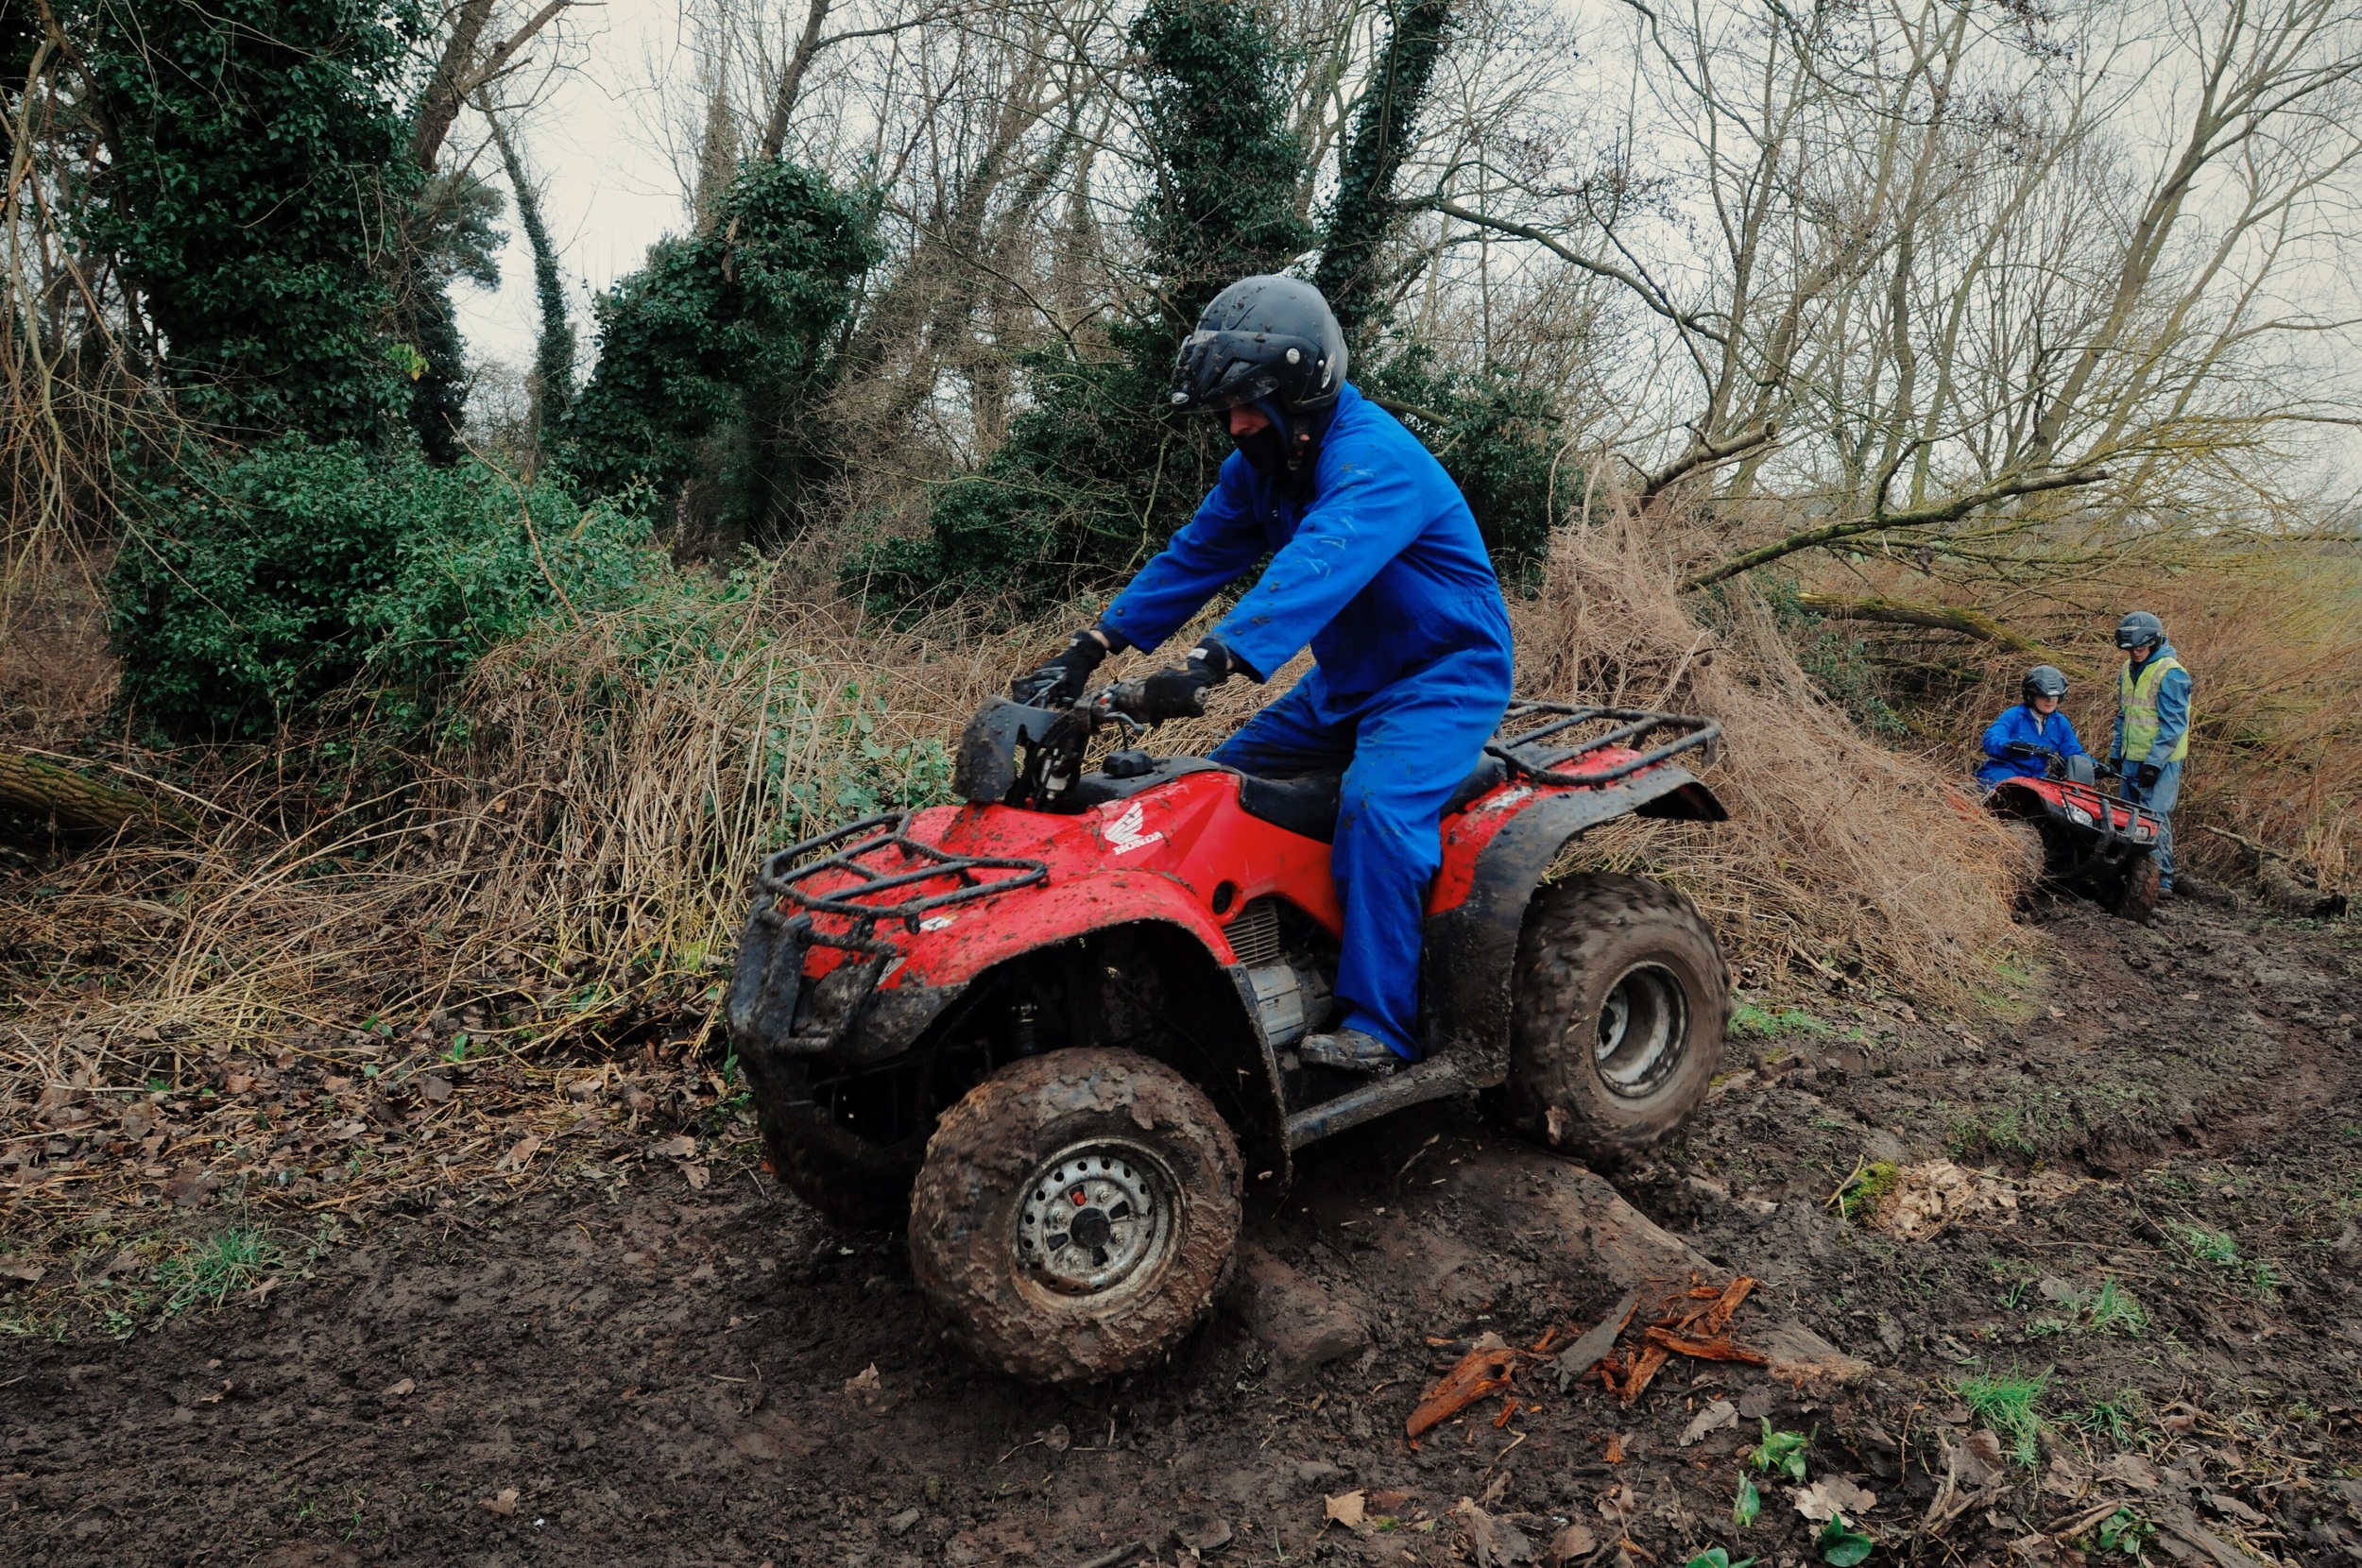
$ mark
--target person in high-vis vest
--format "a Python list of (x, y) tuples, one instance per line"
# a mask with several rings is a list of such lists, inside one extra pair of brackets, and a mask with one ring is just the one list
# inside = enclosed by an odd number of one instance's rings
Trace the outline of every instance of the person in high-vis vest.
[(2170, 890), (2175, 875), (2169, 815), (2178, 800), (2192, 718), (2193, 680), (2168, 641), (2161, 620), (2149, 612), (2136, 611), (2125, 616), (2115, 633), (2116, 645), (2128, 655), (2119, 680), (2119, 706), (2111, 750), (2111, 765), (2119, 775), (2122, 797), (2155, 811), (2162, 824), (2157, 853), (2163, 892)]

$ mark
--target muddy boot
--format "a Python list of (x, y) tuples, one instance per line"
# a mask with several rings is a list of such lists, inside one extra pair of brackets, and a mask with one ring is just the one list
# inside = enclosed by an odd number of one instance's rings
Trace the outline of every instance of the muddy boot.
[(1403, 1065), (1405, 1060), (1381, 1041), (1358, 1030), (1341, 1029), (1336, 1031), (1308, 1035), (1296, 1046), (1298, 1056), (1305, 1065), (1352, 1072), (1384, 1075)]

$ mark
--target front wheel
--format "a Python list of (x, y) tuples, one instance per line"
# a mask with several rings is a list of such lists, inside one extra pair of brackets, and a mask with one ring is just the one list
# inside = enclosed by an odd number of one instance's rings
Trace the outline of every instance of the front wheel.
[(2116, 884), (2110, 901), (2112, 912), (2121, 918), (2142, 925), (2152, 924), (2162, 896), (2162, 869), (2153, 852), (2144, 850), (2132, 854), (2116, 873)]
[(986, 1366), (1046, 1383), (1096, 1379), (1138, 1368), (1172, 1348), (1206, 1316), (1225, 1275), (1241, 1224), (1241, 1163), (1232, 1134), (1203, 1093), (1170, 1068), (1132, 1050), (1075, 1048), (1019, 1061), (984, 1081), (940, 1118), (912, 1193), (909, 1238), (916, 1281), (954, 1338)]
[(1549, 1146), (1595, 1162), (1614, 1163), (1643, 1150), (1685, 1123), (1703, 1100), (1720, 1060), (1731, 1007), (1725, 967), (1710, 928), (1688, 899), (1660, 883), (1627, 876), (1603, 874), (1570, 879), (1537, 893), (1523, 926), (1516, 969), (1511, 1070), (1504, 1099), (1514, 1126)]

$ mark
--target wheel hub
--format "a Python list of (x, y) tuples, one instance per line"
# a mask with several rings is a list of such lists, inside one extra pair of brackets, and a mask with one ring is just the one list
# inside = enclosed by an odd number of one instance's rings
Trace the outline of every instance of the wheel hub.
[(1602, 1082), (1613, 1093), (1624, 1098), (1643, 1098), (1668, 1076), (1679, 1060), (1686, 1039), (1686, 997), (1677, 977), (1661, 964), (1642, 963), (1625, 972), (1609, 990), (1595, 1025), (1594, 1062)]
[(1075, 1297), (1098, 1296), (1152, 1280), (1171, 1257), (1177, 1185), (1155, 1154), (1143, 1147), (1109, 1140), (1076, 1146), (1053, 1156), (1034, 1172), (1018, 1210), (1016, 1239), (1018, 1263), (1039, 1284), (1059, 1294)]

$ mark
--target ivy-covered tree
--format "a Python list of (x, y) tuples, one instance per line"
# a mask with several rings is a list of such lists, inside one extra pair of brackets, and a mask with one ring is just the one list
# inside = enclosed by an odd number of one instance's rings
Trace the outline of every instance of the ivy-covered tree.
[(1326, 217), (1314, 281), (1328, 298), (1354, 350), (1357, 380), (1389, 407), (1435, 452), (1463, 494), (1504, 578), (1530, 577), (1547, 552), (1550, 530), (1564, 510), (1559, 495), (1580, 496), (1584, 478), (1573, 466), (1558, 464), (1553, 438), (1557, 414), (1548, 394), (1500, 366), (1471, 371), (1447, 366), (1428, 346), (1388, 337), (1387, 331), (1405, 260), (1398, 241), (1415, 206), (1399, 196), (1404, 161), (1412, 147), (1436, 68), (1453, 29), (1456, 0), (1399, 0), (1342, 156), (1338, 187)]
[(1013, 423), (1007, 440), (982, 468), (936, 493), (926, 536), (891, 540), (847, 569), (847, 580), (869, 593), (901, 603), (941, 602), (965, 593), (1004, 598), (1030, 608), (1113, 580), (1152, 554), (1190, 514), (1229, 445), (1207, 421), (1176, 421), (1165, 413), (1169, 372), (1180, 340), (1216, 292), (1241, 276), (1276, 270), (1313, 241), (1295, 206), (1306, 153), (1289, 126), (1284, 61), (1259, 8), (1218, 0), (1150, 0), (1130, 33), (1140, 61), (1154, 182), (1136, 223), (1147, 249), (1146, 283), (1127, 320), (1108, 332), (1104, 357), (1053, 351), (1027, 363), (1034, 407)]
[(161, 340), (163, 371), (184, 411), (219, 434), (247, 439), (295, 429), (321, 439), (381, 441), (398, 428), (402, 390), (384, 329), (392, 300), (382, 267), (391, 214), (407, 204), (419, 175), (402, 155), (410, 131), (399, 105), (405, 66), (424, 26), (419, 0), (142, 0), (59, 8), (90, 85), (89, 106), (109, 155), (78, 220), (87, 246), (115, 258)]
[(1400, 230), (1407, 212), (1396, 194), (1403, 159), (1415, 143), (1418, 118), (1429, 96), (1435, 68), (1451, 30), (1455, 0), (1402, 0), (1357, 111), (1341, 162), (1339, 181), (1323, 234), (1321, 259), (1312, 280), (1328, 300), (1357, 355), (1364, 347), (1365, 328), (1382, 327), (1395, 280), (1386, 265), (1385, 248)]
[(612, 494), (638, 486), (664, 503), (674, 499), (714, 445), (722, 449), (723, 523), (759, 542), (795, 533), (815, 482), (826, 476), (827, 455), (812, 439), (810, 409), (832, 378), (835, 333), (852, 307), (858, 277), (877, 259), (873, 205), (865, 194), (840, 192), (821, 174), (786, 161), (757, 159), (743, 163), (710, 230), (655, 245), (643, 268), (620, 281), (593, 306), (600, 349), (594, 372), (558, 426), (557, 457), (564, 469), (592, 493)]
[(499, 191), (470, 172), (447, 170), (427, 178), (417, 193), (402, 237), (402, 256), (396, 287), (395, 333), (416, 352), (410, 366), (413, 382), (407, 406), (408, 419), (427, 458), (440, 466), (454, 463), (465, 454), (461, 435), (470, 383), (463, 341), (449, 293), (452, 282), (462, 276), (488, 289), (499, 284), (498, 251), (507, 237), (493, 227), (505, 204)]

